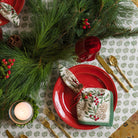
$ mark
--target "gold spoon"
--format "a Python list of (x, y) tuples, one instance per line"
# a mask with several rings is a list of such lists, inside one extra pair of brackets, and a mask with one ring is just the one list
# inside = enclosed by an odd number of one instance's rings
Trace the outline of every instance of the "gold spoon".
[(111, 65), (116, 67), (116, 68), (119, 72), (124, 78), (131, 88), (133, 88), (133, 86), (130, 82), (126, 77), (119, 67), (118, 64), (116, 57), (115, 57), (111, 55), (109, 58), (109, 62)]

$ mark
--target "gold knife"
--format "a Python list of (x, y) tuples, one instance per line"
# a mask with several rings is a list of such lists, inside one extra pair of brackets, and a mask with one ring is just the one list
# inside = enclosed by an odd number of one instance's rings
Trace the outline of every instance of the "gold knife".
[(20, 137), (21, 138), (29, 138), (26, 136), (21, 134)]
[(107, 72), (108, 73), (112, 75), (118, 82), (123, 89), (127, 92), (128, 92), (128, 90), (124, 85), (119, 79), (113, 72), (113, 71), (104, 60), (101, 56), (97, 54), (96, 57), (96, 58), (98, 61), (103, 67)]
[(11, 133), (7, 130), (6, 129), (6, 133), (8, 137), (9, 138), (14, 138)]

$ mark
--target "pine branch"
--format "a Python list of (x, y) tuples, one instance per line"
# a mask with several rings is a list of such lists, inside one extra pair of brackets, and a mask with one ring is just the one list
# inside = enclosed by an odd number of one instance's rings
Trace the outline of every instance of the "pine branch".
[[(7, 80), (0, 80), (0, 88), (4, 91), (0, 98), (0, 106), (5, 105), (6, 109), (8, 109), (10, 104), (15, 101), (27, 96), (31, 95), (37, 97), (39, 88), (43, 85), (46, 85), (49, 79), (49, 75), (51, 74), (52, 68), (53, 63), (54, 63), (61, 59), (66, 59), (75, 58), (75, 43), (80, 39), (87, 36), (97, 36), (101, 39), (113, 36), (114, 37), (118, 37), (134, 35), (138, 35), (138, 29), (131, 30), (122, 26), (122, 22), (118, 17), (126, 18), (126, 11), (130, 16), (135, 10), (129, 6), (127, 7), (121, 4), (124, 0), (74, 0), (55, 0), (51, 3), (44, 3), (40, 0), (27, 0), (26, 3), (32, 15), (32, 19), (34, 27), (30, 33), (21, 35), (23, 43), (22, 49), (10, 49), (4, 41), (0, 43), (0, 59), (6, 58), (4, 59), (12, 58), (16, 59), (15, 63), (11, 70), (12, 73), (10, 78)], [(87, 18), (91, 25), (91, 29), (82, 30), (82, 20)], [(4, 36), (8, 37), (7, 35)]]
[(15, 101), (20, 99), (20, 97), (24, 98), (25, 97), (30, 95), (30, 94), (34, 95), (33, 93), (39, 92), (38, 91), (42, 82), (46, 83), (46, 81), (51, 70), (50, 68), (52, 67), (52, 63), (49, 63), (45, 65), (38, 65), (36, 62), (29, 58), (25, 56), (23, 52), (18, 49), (11, 49), (6, 46), (4, 46), (0, 48), (0, 58), (1, 58), (5, 57), (6, 59), (10, 57), (11, 58), (15, 58), (16, 60), (14, 65), (11, 70), (12, 73), (10, 78), (7, 80), (6, 81), (2, 80), (0, 84), (0, 86), (3, 90), (7, 90), (5, 89), (8, 88), (7, 93), (1, 98), (0, 99), (0, 105), (4, 104), (6, 102), (7, 106), (8, 105)]

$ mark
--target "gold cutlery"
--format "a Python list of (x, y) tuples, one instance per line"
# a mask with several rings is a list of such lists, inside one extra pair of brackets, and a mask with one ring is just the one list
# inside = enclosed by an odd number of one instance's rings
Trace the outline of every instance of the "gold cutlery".
[(64, 132), (67, 137), (70, 138), (72, 137), (64, 130), (64, 129), (56, 120), (55, 116), (46, 106), (45, 109), (43, 111), (44, 114), (47, 115), (48, 118), (56, 123), (58, 127), (63, 131), (61, 132)]
[(21, 134), (20, 137), (21, 138), (29, 138), (26, 136)]
[(131, 88), (133, 88), (133, 85), (131, 83), (126, 77), (119, 67), (118, 64), (116, 57), (115, 57), (111, 55), (109, 58), (109, 62), (111, 65), (116, 67), (116, 68), (119, 72), (124, 78)]
[(44, 118), (41, 117), (39, 120), (43, 125), (44, 126), (50, 130), (56, 138), (59, 138), (56, 134), (52, 129), (50, 126), (49, 122)]
[(11, 133), (7, 130), (6, 129), (6, 133), (8, 137), (9, 138), (14, 138)]
[(96, 56), (96, 58), (98, 61), (103, 67), (107, 72), (108, 73), (112, 75), (118, 82), (123, 89), (127, 92), (128, 92), (128, 90), (124, 85), (114, 73), (113, 71), (104, 60), (98, 53)]

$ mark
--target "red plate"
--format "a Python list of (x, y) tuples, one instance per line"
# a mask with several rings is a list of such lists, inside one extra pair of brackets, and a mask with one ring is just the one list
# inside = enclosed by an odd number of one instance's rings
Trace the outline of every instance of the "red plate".
[[(26, 0), (1, 0), (0, 2), (3, 2), (8, 4), (12, 6), (13, 8), (14, 6), (15, 11), (16, 9), (16, 11), (18, 15), (21, 11), (24, 5), (25, 1)], [(2, 16), (1, 14), (0, 16), (0, 26), (7, 24), (9, 21)]]
[[(53, 93), (53, 100), (56, 111), (62, 120), (70, 126), (79, 129), (87, 130), (90, 129), (94, 129), (98, 127), (100, 126), (85, 125), (82, 125), (78, 123), (77, 119), (76, 110), (76, 106), (70, 107), (76, 102), (73, 100), (76, 95), (73, 91), (66, 86), (60, 77), (59, 77), (55, 85)], [(91, 65), (81, 64), (83, 65), (79, 65), (71, 67), (70, 70), (72, 71), (79, 81), (81, 83), (85, 86), (83, 87), (91, 87), (104, 88), (109, 90), (113, 92), (114, 100), (114, 110), (115, 110), (117, 103), (117, 91), (113, 81), (109, 75), (103, 70), (98, 67)]]

